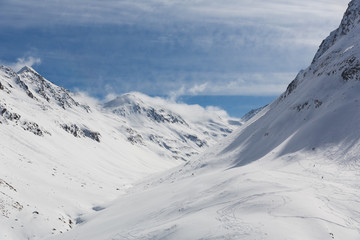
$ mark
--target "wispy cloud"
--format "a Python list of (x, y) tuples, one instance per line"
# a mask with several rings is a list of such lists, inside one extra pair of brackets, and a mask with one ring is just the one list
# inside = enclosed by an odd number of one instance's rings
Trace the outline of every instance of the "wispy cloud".
[[(216, 42), (238, 46), (250, 41), (257, 45), (264, 44), (278, 46), (285, 44), (317, 46), (319, 41), (332, 29), (336, 27), (346, 7), (348, 0), (322, 0), (318, 1), (306, 0), (301, 1), (295, 0), (284, 1), (278, 0), (265, 0), (249, 1), (227, 0), (223, 1), (211, 0), (184, 1), (176, 0), (123, 0), (119, 1), (113, 0), (98, 1), (94, 0), (80, 0), (44, 1), (40, 7), (36, 0), (14, 0), (3, 2), (0, 6), (0, 23), (3, 27), (10, 26), (14, 28), (63, 25), (67, 26), (96, 24), (129, 25), (140, 26), (145, 29), (159, 29), (169, 33), (167, 36), (160, 36), (159, 40), (171, 43), (179, 40), (177, 34), (171, 34), (171, 29), (177, 33), (192, 34), (193, 42), (201, 48), (212, 48)], [(199, 32), (200, 28), (204, 34), (194, 35), (194, 31)], [(225, 25), (226, 31), (220, 31)]]
[(178, 98), (186, 94), (186, 89), (184, 85), (180, 86), (178, 89), (174, 90), (171, 90), (168, 95), (170, 101), (172, 102), (176, 102)]
[(207, 88), (207, 86), (210, 84), (207, 82), (199, 85), (197, 84), (193, 86), (193, 87), (189, 89), (189, 93), (193, 94), (194, 95), (200, 94), (204, 92)]
[(3, 63), (6, 65), (12, 68), (13, 70), (18, 71), (22, 68), (26, 66), (30, 67), (35, 66), (37, 66), (41, 64), (41, 59), (36, 57), (30, 56), (27, 57), (17, 58), (17, 61), (13, 63)]
[[(0, 47), (0, 52), (6, 49), (16, 50), (12, 41), (16, 39), (18, 45), (38, 48), (43, 68), (49, 65), (55, 79), (69, 89), (77, 84), (97, 95), (112, 97), (117, 94), (129, 91), (139, 91), (154, 95), (169, 95), (173, 100), (183, 95), (279, 95), (300, 69), (306, 67), (323, 38), (338, 25), (349, 0), (290, 0), (286, 1), (282, 0), (153, 0), (80, 0), (44, 1), (39, 5), (37, 0), (5, 0), (0, 3), (0, 30), (6, 30), (10, 39), (8, 43), (4, 41)], [(16, 69), (24, 65), (37, 65), (41, 64), (40, 57), (19, 58), (13, 65)]]
[(171, 100), (175, 100), (182, 96), (187, 95), (233, 95), (256, 96), (275, 96), (280, 94), (287, 89), (286, 88), (289, 82), (295, 77), (296, 73), (278, 72), (280, 73), (262, 73), (240, 74), (226, 74), (217, 76), (217, 80), (214, 80), (199, 84), (197, 83), (180, 83), (182, 84), (177, 90), (171, 91), (170, 96)]
[[(185, 20), (202, 22), (207, 21), (222, 21), (231, 24), (246, 24), (246, 22), (236, 22), (236, 20), (243, 19), (267, 19), (269, 23), (283, 24), (299, 22), (296, 16), (301, 15), (319, 17), (327, 17), (341, 14), (346, 7), (348, 0), (321, 0), (317, 1), (305, 0), (301, 1), (295, 0), (284, 1), (278, 0), (264, 0), (250, 1), (226, 0), (222, 1), (214, 0), (199, 0), (195, 1), (173, 0), (140, 0), (136, 1), (130, 0), (107, 0), (103, 1), (91, 0), (81, 0), (73, 1), (69, 0), (55, 1), (44, 1), (40, 6), (36, 0), (21, 1), (21, 0), (2, 1), (2, 15), (18, 17), (25, 18), (32, 21), (23, 24), (42, 24), (53, 23), (52, 21), (70, 23), (68, 22), (78, 23), (91, 22), (121, 24), (125, 22), (132, 23), (146, 19), (156, 23), (160, 22), (183, 21)], [(50, 16), (54, 18), (47, 21), (41, 21)], [(165, 14), (171, 18), (165, 19), (161, 19)], [(287, 17), (286, 23), (280, 21)]]

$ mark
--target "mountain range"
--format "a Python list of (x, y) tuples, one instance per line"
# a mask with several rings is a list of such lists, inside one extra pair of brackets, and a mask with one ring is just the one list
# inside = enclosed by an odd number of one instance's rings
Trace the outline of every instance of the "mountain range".
[(122, 95), (111, 101), (103, 103), (79, 93), (73, 93), (50, 82), (30, 67), (25, 67), (17, 72), (5, 66), (0, 66), (0, 130), (1, 134), (0, 151), (1, 168), (0, 173), (0, 239), (37, 239), (41, 237), (67, 231), (74, 227), (80, 215), (97, 210), (97, 205), (115, 198), (136, 181), (150, 174), (176, 166), (189, 160), (228, 135), (243, 122), (238, 119), (230, 118), (224, 111), (214, 108), (205, 109), (197, 105), (178, 104), (161, 98), (154, 98), (135, 92)]
[(0, 226), (0, 239), (75, 239), (79, 240), (166, 239), (266, 239), (270, 240), (293, 239), (337, 239), (360, 240), (360, 204), (359, 181), (360, 129), (358, 125), (360, 117), (360, 0), (352, 0), (338, 28), (322, 42), (310, 66), (299, 73), (282, 95), (268, 105), (247, 115), (243, 120), (230, 119), (217, 110), (168, 103), (162, 99), (148, 97), (138, 93), (125, 94), (105, 104), (97, 105), (80, 94), (76, 96), (44, 79), (31, 68), (26, 68), (17, 73), (2, 66), (0, 82), (1, 130), (0, 158), (3, 166), (0, 170), (0, 209), (3, 216)]

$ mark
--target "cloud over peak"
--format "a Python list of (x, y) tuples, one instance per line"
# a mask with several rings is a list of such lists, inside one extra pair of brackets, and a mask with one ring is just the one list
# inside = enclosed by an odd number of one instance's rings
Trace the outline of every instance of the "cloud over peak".
[(41, 64), (41, 59), (36, 57), (30, 56), (25, 57), (17, 58), (16, 62), (12, 63), (7, 63), (5, 62), (4, 64), (12, 68), (13, 70), (18, 71), (24, 67), (26, 66), (30, 67), (37, 66)]

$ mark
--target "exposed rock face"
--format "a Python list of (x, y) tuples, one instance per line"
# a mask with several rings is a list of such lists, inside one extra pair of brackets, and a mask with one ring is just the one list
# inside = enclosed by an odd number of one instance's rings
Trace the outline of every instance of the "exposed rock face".
[(360, 63), (357, 59), (356, 63), (353, 64), (353, 63), (348, 66), (342, 73), (341, 75), (345, 82), (346, 81), (351, 81), (349, 80), (359, 81), (360, 79)]
[(78, 125), (74, 124), (61, 124), (60, 126), (67, 132), (71, 134), (75, 137), (81, 138), (82, 137), (86, 137), (98, 142), (100, 142), (101, 133), (93, 131), (85, 127), (79, 127)]
[(98, 132), (90, 130), (86, 128), (83, 128), (82, 131), (84, 132), (85, 136), (86, 137), (87, 137), (95, 141), (100, 142), (100, 140), (101, 134)]
[[(360, 81), (360, 56), (359, 52), (360, 44), (358, 40), (357, 40), (360, 33), (360, 0), (352, 0), (350, 3), (338, 28), (332, 32), (330, 34), (321, 44), (311, 64), (307, 69), (300, 71), (296, 77), (288, 86), (286, 91), (281, 96), (280, 100), (285, 99), (297, 89), (299, 85), (303, 83), (305, 79), (314, 79), (313, 81), (319, 78), (333, 79), (334, 78), (345, 83), (353, 81)], [(321, 98), (316, 100), (322, 102)], [(312, 98), (307, 100), (311, 102)]]
[(133, 94), (125, 94), (103, 105), (106, 108), (113, 108), (112, 112), (118, 115), (125, 117), (135, 114), (143, 115), (148, 117), (151, 120), (158, 123), (178, 123), (182, 124), (187, 125), (186, 121), (179, 115), (167, 109), (161, 108), (157, 109), (144, 103), (145, 102), (138, 98)]
[(344, 14), (343, 18), (340, 24), (339, 28), (332, 32), (331, 33), (321, 44), (313, 60), (313, 63), (323, 55), (330, 47), (334, 45), (335, 42), (339, 40), (342, 36), (346, 35), (356, 27), (357, 27), (360, 22), (360, 1), (358, 0), (354, 0), (349, 3), (349, 4), (348, 8)]
[(34, 70), (29, 67), (25, 67), (18, 72), (19, 77), (18, 83), (28, 90), (27, 86), (24, 82), (28, 82), (28, 85), (32, 86), (32, 89), (44, 99), (48, 102), (54, 101), (57, 104), (64, 109), (74, 107), (81, 107), (87, 111), (91, 111), (89, 107), (81, 104), (73, 99), (70, 95), (69, 91), (61, 87), (55, 85), (47, 80)]
[(144, 108), (143, 111), (145, 111), (147, 116), (148, 117), (154, 121), (158, 122), (159, 123), (166, 123), (164, 122), (171, 123), (176, 123), (185, 124), (186, 126), (186, 122), (181, 118), (181, 116), (175, 114), (167, 111), (163, 109), (161, 109), (158, 111), (153, 108), (149, 108), (149, 109)]
[(38, 124), (33, 122), (29, 122), (25, 121), (24, 123), (23, 121), (22, 128), (25, 130), (31, 132), (36, 135), (41, 136), (45, 135), (44, 134), (44, 131), (40, 128)]
[(79, 127), (75, 124), (61, 124), (60, 126), (67, 132), (71, 134), (75, 137), (84, 137), (85, 135), (81, 129), (80, 127)]
[(197, 143), (195, 144), (199, 147), (208, 146), (206, 141), (204, 141), (200, 139), (196, 136), (195, 135), (191, 135), (187, 134), (189, 135), (184, 135), (185, 137), (186, 138), (195, 143)]
[(304, 70), (300, 71), (296, 77), (288, 86), (286, 90), (281, 96), (282, 99), (286, 98), (289, 95), (296, 89), (298, 85), (302, 78), (304, 78), (306, 74)]
[(50, 133), (36, 123), (31, 121), (23, 120), (21, 119), (21, 115), (17, 113), (12, 112), (5, 107), (5, 106), (0, 103), (0, 124), (3, 123), (9, 124), (11, 122), (15, 125), (21, 126), (25, 131), (28, 131), (36, 135), (40, 136), (44, 136), (44, 134), (52, 135)]

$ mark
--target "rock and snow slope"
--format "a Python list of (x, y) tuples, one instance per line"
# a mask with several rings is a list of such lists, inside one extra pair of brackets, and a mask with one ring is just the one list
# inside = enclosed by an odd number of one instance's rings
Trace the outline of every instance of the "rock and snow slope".
[(165, 100), (152, 98), (136, 93), (127, 94), (102, 106), (83, 96), (77, 96), (45, 79), (30, 67), (24, 68), (17, 73), (3, 65), (0, 70), (0, 239), (37, 239), (69, 230), (82, 220), (82, 214), (101, 210), (101, 204), (113, 199), (133, 183), (147, 175), (179, 165), (210, 146), (237, 127), (228, 123), (229, 119), (224, 112), (177, 104), (164, 104)]
[(224, 141), (204, 153), (196, 160), (139, 184), (118, 199), (107, 205), (101, 212), (83, 217), (84, 222), (70, 232), (50, 239), (182, 239), (327, 239), (356, 240), (360, 239), (360, 194), (359, 190), (360, 174), (360, 128), (358, 127), (360, 114), (360, 0), (352, 0), (339, 28), (330, 35), (321, 45), (311, 65), (300, 73), (284, 93)]
[(182, 104), (172, 103), (160, 98), (152, 98), (140, 93), (129, 93), (118, 97), (104, 105), (104, 109), (116, 115), (123, 124), (121, 131), (127, 136), (128, 141), (134, 144), (149, 145), (152, 149), (160, 154), (165, 151), (173, 158), (186, 161), (190, 158), (229, 134), (242, 123), (238, 120), (232, 120), (227, 117), (226, 113), (220, 110), (212, 109), (204, 109), (199, 106), (190, 106)]

